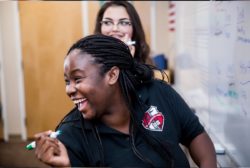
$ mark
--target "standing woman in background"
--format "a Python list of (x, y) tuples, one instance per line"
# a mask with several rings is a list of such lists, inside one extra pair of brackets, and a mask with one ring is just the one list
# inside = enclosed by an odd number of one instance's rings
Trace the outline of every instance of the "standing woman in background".
[(126, 43), (129, 41), (133, 41), (136, 43), (129, 46), (132, 55), (136, 61), (144, 63), (153, 64), (153, 63), (150, 57), (150, 48), (146, 41), (144, 30), (142, 26), (140, 18), (138, 14), (133, 5), (126, 1), (110, 1), (103, 4), (97, 15), (95, 28), (94, 33), (97, 34), (102, 34), (110, 36), (117, 38)]

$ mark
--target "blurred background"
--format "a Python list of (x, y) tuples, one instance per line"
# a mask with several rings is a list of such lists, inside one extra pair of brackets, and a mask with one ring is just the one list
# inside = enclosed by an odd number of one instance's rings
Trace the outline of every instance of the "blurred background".
[[(169, 82), (183, 97), (198, 116), (215, 143), (220, 167), (250, 167), (250, 147), (248, 143), (250, 139), (250, 85), (250, 3), (246, 1), (179, 1), (131, 1), (139, 14), (146, 34), (146, 39), (151, 48), (151, 56), (159, 67), (167, 72), (169, 76)], [(52, 129), (53, 131), (59, 120), (74, 106), (65, 94), (65, 86), (63, 76), (63, 60), (66, 53), (71, 44), (82, 37), (93, 33), (97, 12), (104, 1), (0, 1), (0, 8), (0, 136), (0, 167), (48, 167), (35, 159), (33, 151), (25, 151), (24, 146), (32, 140), (34, 133)]]

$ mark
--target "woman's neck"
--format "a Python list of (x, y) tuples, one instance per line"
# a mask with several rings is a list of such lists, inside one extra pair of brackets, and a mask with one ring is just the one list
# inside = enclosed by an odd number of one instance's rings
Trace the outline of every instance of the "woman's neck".
[(130, 111), (125, 100), (123, 95), (121, 92), (120, 86), (117, 84), (112, 87), (113, 91), (111, 91), (112, 93), (112, 95), (108, 101), (109, 103), (107, 106), (106, 112), (104, 113), (103, 114), (100, 119), (106, 125), (123, 133), (128, 134), (129, 134), (130, 116)]
[(117, 107), (113, 107), (113, 110), (110, 112), (105, 114), (101, 117), (101, 121), (105, 124), (110, 127), (126, 134), (129, 134), (130, 115), (130, 113), (127, 107), (123, 104), (118, 104), (118, 106)]

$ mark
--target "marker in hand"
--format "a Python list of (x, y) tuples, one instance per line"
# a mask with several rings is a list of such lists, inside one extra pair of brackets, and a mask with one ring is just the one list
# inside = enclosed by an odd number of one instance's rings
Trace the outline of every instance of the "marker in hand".
[(132, 45), (136, 44), (136, 41), (130, 41), (126, 42), (127, 45), (130, 46), (128, 45)]
[[(28, 150), (31, 150), (35, 148), (36, 146), (36, 142), (34, 141), (32, 142), (26, 146), (27, 151)], [(55, 138), (62, 133), (61, 132), (59, 129), (58, 131), (54, 132), (53, 132), (48, 136), (51, 138)]]

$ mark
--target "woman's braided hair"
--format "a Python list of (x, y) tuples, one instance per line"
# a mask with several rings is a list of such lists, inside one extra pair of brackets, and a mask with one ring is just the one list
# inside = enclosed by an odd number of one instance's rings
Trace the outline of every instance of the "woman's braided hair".
[(103, 75), (114, 66), (117, 66), (120, 70), (119, 83), (122, 88), (122, 91), (125, 97), (130, 103), (131, 98), (131, 93), (135, 93), (135, 89), (142, 83), (148, 82), (152, 80), (153, 76), (153, 72), (149, 65), (137, 63), (133, 58), (127, 45), (121, 41), (115, 38), (104, 35), (98, 34), (100, 35), (91, 35), (81, 39), (72, 46), (68, 51), (67, 55), (74, 49), (79, 49), (83, 52), (85, 52), (91, 55), (95, 58), (95, 62), (102, 65), (100, 72), (102, 76)]

